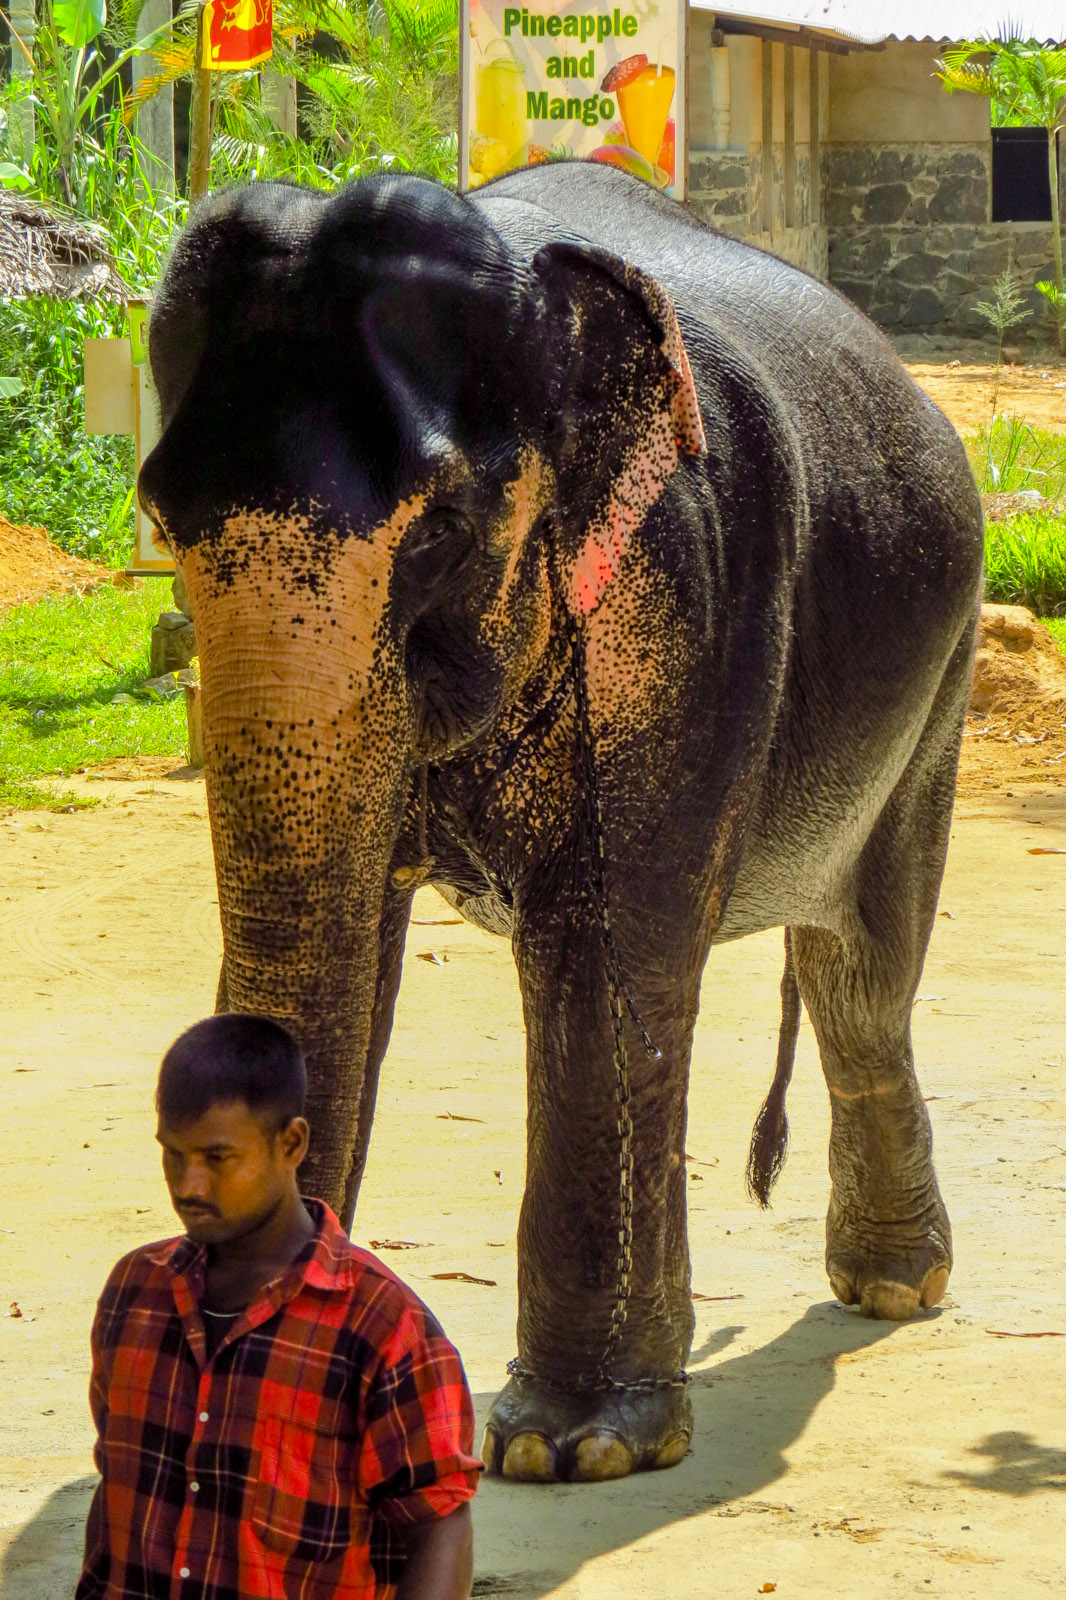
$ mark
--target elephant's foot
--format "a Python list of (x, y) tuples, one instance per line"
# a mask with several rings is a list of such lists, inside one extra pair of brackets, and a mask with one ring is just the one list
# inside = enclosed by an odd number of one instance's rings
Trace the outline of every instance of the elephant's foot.
[(487, 1424), (482, 1453), (488, 1471), (514, 1480), (531, 1482), (598, 1481), (622, 1477), (634, 1472), (672, 1467), (686, 1455), (692, 1432), (692, 1406), (684, 1386), (569, 1393), (523, 1378), (513, 1378), (493, 1403)]
[(894, 1221), (864, 1217), (861, 1205), (844, 1206), (833, 1192), (827, 1219), (826, 1268), (834, 1295), (846, 1305), (858, 1304), (864, 1316), (886, 1320), (908, 1321), (921, 1309), (936, 1306), (945, 1294), (952, 1262), (951, 1231), (946, 1211), (934, 1184), (929, 1201), (914, 1220)]

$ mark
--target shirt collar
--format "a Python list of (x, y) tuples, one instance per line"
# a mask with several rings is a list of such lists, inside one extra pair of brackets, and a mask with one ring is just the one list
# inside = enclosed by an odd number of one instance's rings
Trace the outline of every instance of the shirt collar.
[[(301, 1249), (282, 1278), (287, 1297), (304, 1283), (327, 1291), (346, 1290), (351, 1286), (353, 1275), (350, 1241), (333, 1210), (321, 1199), (302, 1197), (316, 1227), (315, 1235)], [(147, 1258), (165, 1269), (171, 1278), (190, 1274), (206, 1264), (207, 1246), (195, 1242), (186, 1235), (149, 1247), (146, 1252)]]

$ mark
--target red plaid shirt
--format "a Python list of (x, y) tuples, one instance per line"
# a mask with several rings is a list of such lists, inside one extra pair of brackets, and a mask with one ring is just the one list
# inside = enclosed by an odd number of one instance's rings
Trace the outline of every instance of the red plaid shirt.
[(84, 1567), (75, 1600), (382, 1600), (393, 1595), (404, 1566), (403, 1525), (446, 1515), (474, 1494), (480, 1465), (473, 1453), (473, 1409), (460, 1359), (425, 1306), (373, 1255), (352, 1245), (327, 1205), (310, 1201), (318, 1234), (227, 1330), (209, 1361), (201, 1318), (206, 1250), (184, 1237), (134, 1251), (115, 1266), (100, 1300), (93, 1329), (92, 1409), (98, 1435), (94, 1458), (102, 1477), (89, 1516)]

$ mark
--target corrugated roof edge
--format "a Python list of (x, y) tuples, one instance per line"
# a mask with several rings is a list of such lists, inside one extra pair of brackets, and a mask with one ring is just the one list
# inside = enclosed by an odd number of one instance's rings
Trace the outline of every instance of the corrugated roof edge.
[[(995, 36), (1003, 17), (982, 23), (971, 0), (959, 6), (952, 0), (934, 0), (930, 8), (935, 18), (939, 10), (942, 23), (952, 19), (943, 12), (954, 13), (965, 10), (970, 27), (919, 32), (907, 30), (905, 23), (896, 29), (884, 25), (894, 12), (916, 9), (906, 1), (880, 0), (856, 7), (829, 0), (819, 5), (818, 1), (786, 0), (779, 4), (717, 6), (706, 0), (690, 0), (697, 9), (712, 11), (724, 19), (734, 17), (749, 23), (808, 30), (842, 42), (870, 47), (890, 40), (937, 44), (972, 37)], [(1054, 10), (1063, 18), (1056, 29), (1050, 29), (1046, 3), (1027, 7), (1036, 14), (1017, 19), (1026, 29), (1026, 35), (1052, 45), (1066, 42), (1066, 9), (1053, 0)], [(856, 9), (874, 13), (868, 25), (846, 14)], [(997, 8), (1003, 0), (993, 0)]]

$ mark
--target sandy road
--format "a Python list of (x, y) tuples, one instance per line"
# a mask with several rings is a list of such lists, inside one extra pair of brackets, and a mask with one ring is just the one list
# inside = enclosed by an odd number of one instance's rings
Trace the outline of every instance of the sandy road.
[[(935, 937), (915, 1013), (916, 1046), (936, 1132), (940, 1178), (955, 1222), (957, 1266), (945, 1307), (906, 1327), (867, 1323), (831, 1302), (821, 1263), (828, 1111), (809, 1025), (804, 1023), (792, 1101), (793, 1149), (771, 1214), (758, 1215), (744, 1198), (742, 1171), (750, 1125), (772, 1072), (780, 935), (768, 934), (715, 953), (708, 968), (695, 1050), (689, 1139), (691, 1232), (698, 1325), (693, 1367), (695, 1450), (677, 1470), (598, 1487), (485, 1485), (477, 1503), (478, 1595), (650, 1600), (690, 1594), (732, 1600), (774, 1583), (779, 1597), (1040, 1596), (1059, 1593), (1066, 1496), (1066, 1338), (1066, 1313), (1066, 987), (1063, 972), (1066, 855), (1029, 855), (1031, 848), (1066, 848), (1066, 791), (1044, 788), (960, 801)], [(22, 1317), (0, 1316), (0, 1592), (4, 1600), (55, 1600), (71, 1591), (92, 1469), (85, 1395), (87, 1334), (94, 1299), (110, 1263), (133, 1244), (174, 1232), (152, 1145), (151, 1088), (160, 1051), (183, 1025), (212, 1006), (219, 942), (202, 781), (98, 784), (108, 803), (95, 812), (0, 819), (0, 1063), (7, 1115), (0, 1150), (0, 1314), (16, 1301)], [(420, 1248), (385, 1255), (431, 1303), (463, 1351), (482, 1414), (513, 1351), (516, 1213), (523, 1180), (523, 1036), (509, 948), (452, 919), (431, 891), (420, 896), (355, 1237), (414, 1241)], [(455, 1269), (496, 1281), (492, 1288), (432, 1278)], [(444, 965), (413, 959), (432, 950)]]

